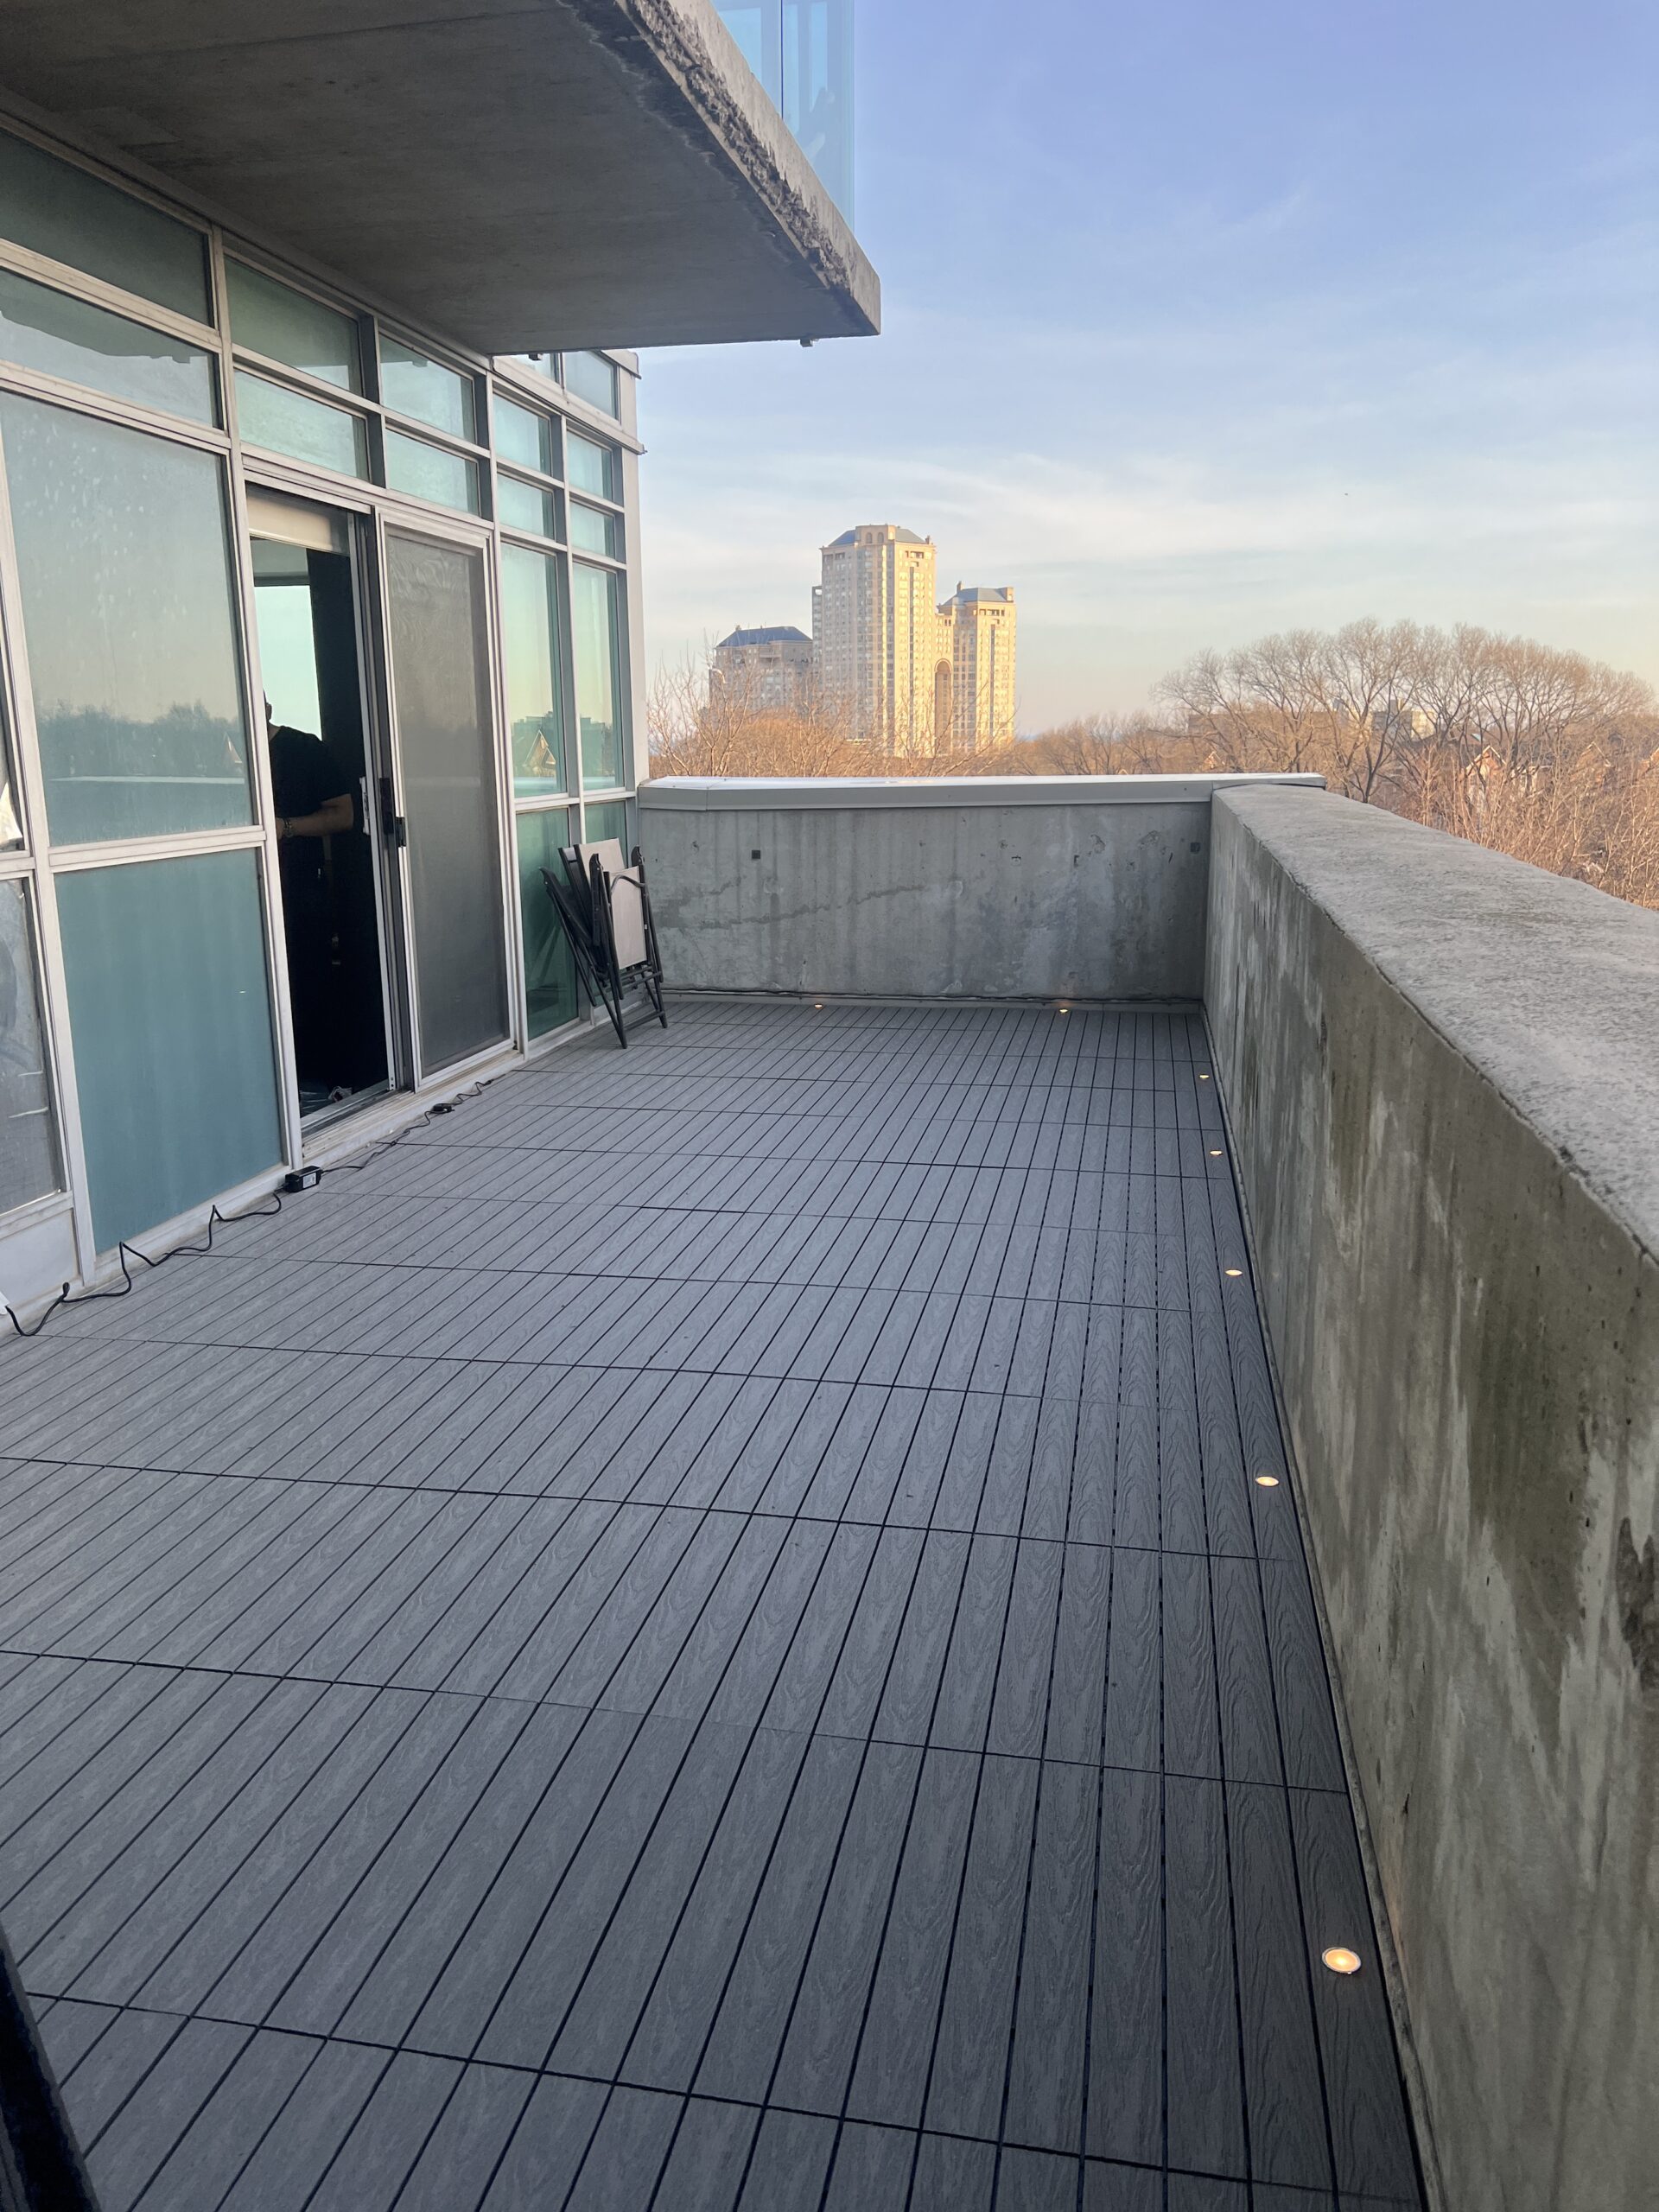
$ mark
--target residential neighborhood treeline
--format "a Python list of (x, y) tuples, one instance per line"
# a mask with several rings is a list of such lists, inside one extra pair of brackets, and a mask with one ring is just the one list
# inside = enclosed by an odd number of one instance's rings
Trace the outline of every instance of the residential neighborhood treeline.
[(652, 766), (654, 775), (1077, 774), (1265, 771), (1315, 771), (1334, 791), (1503, 850), (1637, 902), (1659, 907), (1659, 699), (1643, 680), (1571, 652), (1465, 625), (1451, 630), (1365, 619), (1332, 632), (1298, 629), (1226, 652), (1202, 652), (1160, 682), (1150, 714), (1090, 716), (1001, 747), (889, 759), (851, 738), (834, 700), (809, 695), (791, 712), (760, 708), (731, 686), (709, 697), (703, 672), (690, 665), (659, 680), (651, 707)]

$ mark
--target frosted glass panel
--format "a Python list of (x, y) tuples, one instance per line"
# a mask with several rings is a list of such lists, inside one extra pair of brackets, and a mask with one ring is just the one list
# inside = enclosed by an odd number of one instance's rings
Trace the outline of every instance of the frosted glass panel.
[(243, 441), (341, 474), (364, 478), (368, 474), (366, 435), (362, 418), (240, 371), (235, 376), (238, 434)]
[(226, 264), (232, 333), (234, 342), (352, 392), (361, 391), (358, 328), (353, 319), (256, 270), (231, 259)]
[(558, 855), (559, 845), (570, 842), (568, 810), (557, 808), (520, 813), (518, 817), (518, 863), (529, 1036), (537, 1038), (572, 1020), (576, 1013), (575, 981), (572, 956), (542, 880), (541, 869), (547, 868), (562, 882), (564, 879)]
[(0, 1215), (61, 1188), (60, 1163), (40, 1006), (37, 968), (28, 894), (21, 882), (0, 882)]
[(207, 423), (215, 421), (213, 372), (208, 354), (186, 342), (9, 271), (0, 273), (0, 355), (19, 365), (145, 406)]
[(397, 728), (407, 821), (421, 1061), (427, 1073), (506, 1038), (509, 1024), (482, 555), (388, 532), (386, 571)]
[(619, 704), (620, 697), (619, 599), (616, 573), (575, 563), (572, 569), (573, 650), (583, 783), (588, 788), (616, 785), (623, 780)]
[(557, 474), (558, 464), (554, 429), (549, 418), (497, 394), (494, 408), (494, 444), (499, 457), (543, 474)]
[(380, 341), (381, 397), (387, 409), (424, 423), (439, 430), (472, 442), (475, 435), (474, 396), (472, 379), (448, 368), (383, 334)]
[(560, 536), (557, 512), (558, 494), (537, 487), (499, 472), (497, 478), (497, 516), (503, 528), (555, 538)]
[(515, 788), (521, 797), (565, 789), (562, 668), (556, 558), (505, 544), (502, 550), (502, 616), (508, 715)]
[(565, 385), (573, 395), (614, 416), (618, 414), (618, 372), (615, 365), (603, 356), (591, 352), (575, 352), (564, 355)]
[(620, 499), (619, 474), (614, 451), (573, 432), (567, 438), (569, 481), (575, 488), (607, 500)]
[(61, 875), (57, 893), (96, 1244), (105, 1250), (278, 1164), (281, 1152), (268, 982), (255, 855), (236, 851)]
[(109, 183), (22, 140), (0, 132), (0, 232), (17, 244), (204, 323), (211, 321), (203, 235)]
[(391, 488), (459, 510), (476, 513), (480, 507), (479, 474), (475, 461), (388, 429), (385, 433), (386, 480)]
[(33, 401), (5, 396), (0, 408), (51, 839), (58, 844), (229, 827), (252, 818), (222, 463), (215, 456)]
[(612, 558), (620, 558), (620, 536), (617, 517), (573, 500), (569, 507), (570, 546), (577, 550), (594, 552)]

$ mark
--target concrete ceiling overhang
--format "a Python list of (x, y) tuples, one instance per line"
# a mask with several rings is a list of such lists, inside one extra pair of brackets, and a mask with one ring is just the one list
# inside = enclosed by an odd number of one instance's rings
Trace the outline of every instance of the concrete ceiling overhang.
[(200, 201), (481, 353), (868, 334), (879, 327), (880, 284), (854, 237), (707, 0), (9, 0), (0, 10), (0, 84), (85, 137), (120, 149)]

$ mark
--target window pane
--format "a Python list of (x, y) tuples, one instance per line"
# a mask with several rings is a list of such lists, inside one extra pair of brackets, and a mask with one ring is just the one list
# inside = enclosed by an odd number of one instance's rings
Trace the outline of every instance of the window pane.
[(497, 480), (498, 518), (504, 527), (549, 537), (559, 537), (558, 495), (499, 473)]
[(215, 420), (213, 373), (209, 355), (183, 341), (10, 272), (0, 271), (0, 354), (25, 367), (94, 388), (112, 396), (208, 423)]
[(475, 437), (473, 380), (437, 363), (383, 334), (380, 342), (381, 397), (387, 408), (453, 435), (471, 441)]
[(613, 416), (618, 414), (618, 373), (615, 365), (594, 352), (568, 353), (564, 358), (566, 387), (571, 393)]
[(549, 418), (497, 394), (494, 409), (495, 450), (501, 458), (543, 474), (558, 474), (553, 426)]
[(0, 134), (0, 232), (14, 242), (203, 323), (212, 321), (203, 234), (91, 174), (10, 134)]
[(505, 544), (502, 549), (502, 612), (507, 702), (515, 791), (528, 796), (566, 788), (556, 558)]
[(591, 843), (614, 837), (626, 851), (626, 801), (616, 800), (596, 804), (588, 804), (584, 810), (587, 830), (585, 842)]
[(238, 370), (235, 376), (238, 433), (243, 441), (341, 474), (365, 479), (368, 474), (366, 434), (362, 418)]
[(576, 1012), (575, 978), (571, 954), (541, 877), (543, 868), (563, 880), (557, 848), (570, 841), (567, 810), (553, 809), (519, 813), (517, 818), (518, 862), (529, 1036), (537, 1038), (573, 1020)]
[(233, 826), (252, 819), (223, 464), (215, 456), (34, 401), (6, 396), (0, 405), (29, 661), (52, 838), (58, 844)]
[(475, 513), (480, 511), (479, 473), (476, 463), (465, 456), (456, 454), (388, 429), (385, 433), (387, 485), (396, 490), (458, 510)]
[(22, 842), (21, 796), (16, 784), (10, 737), (4, 721), (3, 702), (0, 702), (0, 850), (20, 847)]
[(0, 1215), (62, 1188), (62, 1176), (41, 1011), (37, 970), (27, 893), (20, 882), (0, 882)]
[(387, 582), (397, 733), (409, 823), (409, 856), (422, 1066), (428, 1073), (507, 1037), (509, 1023), (483, 560), (480, 554), (391, 533), (387, 537)]
[(614, 785), (621, 781), (621, 734), (619, 718), (620, 684), (617, 575), (576, 563), (572, 568), (573, 645), (583, 783), (588, 787)]
[(611, 557), (620, 557), (616, 517), (572, 500), (570, 506), (570, 543), (573, 547)]
[(77, 873), (59, 878), (58, 900), (96, 1244), (105, 1250), (276, 1165), (282, 1155), (261, 906), (255, 855), (236, 851)]
[(568, 471), (570, 486), (603, 499), (619, 499), (619, 473), (613, 451), (572, 431), (568, 434)]
[(558, 353), (546, 352), (538, 353), (518, 353), (504, 357), (522, 363), (536, 373), (556, 384), (560, 381)]
[(354, 393), (362, 391), (358, 327), (352, 318), (252, 268), (230, 259), (226, 267), (232, 337), (236, 343)]

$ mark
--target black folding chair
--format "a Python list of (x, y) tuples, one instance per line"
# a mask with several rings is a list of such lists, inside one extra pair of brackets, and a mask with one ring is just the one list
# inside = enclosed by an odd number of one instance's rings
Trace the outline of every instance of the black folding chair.
[[(582, 847), (561, 847), (559, 855), (566, 880), (562, 882), (549, 868), (541, 870), (543, 881), (572, 952), (579, 978), (590, 1005), (605, 1011), (623, 1049), (628, 1044), (623, 992), (637, 984), (643, 995), (645, 1013), (653, 1013), (664, 1029), (668, 1027), (662, 987), (663, 972), (642, 856), (637, 845), (626, 872), (607, 872), (597, 850), (590, 849), (585, 866)], [(636, 900), (639, 918), (617, 914), (616, 900)]]

